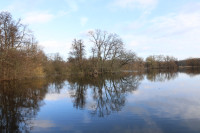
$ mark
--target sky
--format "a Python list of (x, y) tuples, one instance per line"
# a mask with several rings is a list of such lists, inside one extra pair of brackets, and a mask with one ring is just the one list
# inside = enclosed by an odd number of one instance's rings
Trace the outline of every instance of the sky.
[[(150, 55), (168, 55), (173, 56), (179, 59), (184, 59), (190, 57), (200, 57), (200, 11), (200, 0), (0, 0), (0, 11), (7, 11), (11, 13), (14, 19), (21, 18), (22, 23), (27, 25), (33, 32), (41, 47), (47, 54), (56, 53), (60, 53), (63, 58), (67, 59), (73, 39), (75, 38), (84, 40), (86, 46), (86, 50), (90, 53), (92, 44), (89, 41), (88, 31), (98, 29), (112, 33), (116, 33), (121, 37), (125, 44), (125, 49), (135, 51), (138, 56), (145, 58)], [(86, 55), (90, 57), (90, 54)]]

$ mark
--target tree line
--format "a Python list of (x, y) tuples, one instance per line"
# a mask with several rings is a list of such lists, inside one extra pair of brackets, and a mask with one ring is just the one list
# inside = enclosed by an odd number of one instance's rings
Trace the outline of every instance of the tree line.
[(200, 67), (200, 58), (189, 58), (184, 60), (180, 60), (180, 61), (176, 58), (172, 56), (156, 55), (152, 55), (148, 56), (145, 60), (143, 58), (139, 57), (132, 51), (127, 51), (124, 47), (124, 43), (120, 37), (117, 34), (109, 33), (105, 31), (97, 30), (93, 31), (88, 31), (88, 35), (92, 44), (91, 50), (92, 54), (89, 58), (85, 58), (85, 48), (84, 41), (80, 39), (74, 39), (72, 46), (71, 52), (69, 54), (68, 63), (70, 71), (69, 73), (81, 73), (94, 76), (99, 74), (106, 73), (126, 72), (137, 71), (148, 71), (154, 69), (169, 71), (174, 71), (184, 67), (193, 68)]
[(0, 80), (23, 79), (21, 78), (43, 77), (49, 75), (57, 75), (61, 73), (60, 67), (61, 68), (65, 68), (64, 66), (65, 62), (58, 56), (60, 55), (54, 55), (54, 58), (50, 58), (38, 47), (38, 43), (33, 34), (27, 27), (27, 26), (22, 24), (20, 20), (14, 20), (12, 16), (9, 12), (0, 12)]
[(115, 72), (120, 70), (124, 67), (129, 64), (133, 64), (137, 58), (136, 54), (134, 52), (125, 50), (124, 48), (124, 44), (122, 40), (118, 35), (113, 33), (109, 33), (105, 31), (97, 30), (94, 31), (89, 31), (88, 34), (93, 46), (92, 46), (91, 50), (92, 54), (93, 55), (88, 58), (85, 57), (85, 45), (83, 40), (81, 39), (74, 39), (72, 46), (71, 52), (69, 54), (68, 63), (70, 70), (70, 72), (75, 73), (81, 73), (89, 75), (93, 75), (93, 76), (104, 73), (110, 73)]
[(38, 45), (38, 43), (30, 29), (25, 25), (22, 24), (20, 20), (14, 20), (12, 16), (9, 12), (0, 12), (0, 80), (6, 80), (28, 78), (36, 77), (55, 76), (64, 76), (74, 74), (96, 76), (100, 74), (121, 72), (132, 71), (142, 71), (148, 69), (162, 69), (171, 70), (177, 69), (180, 67), (191, 66), (192, 68), (200, 66), (200, 58), (190, 58), (186, 60), (179, 61), (174, 57), (170, 56), (156, 55), (152, 55), (146, 58), (146, 61), (142, 58), (137, 56), (135, 52), (126, 50), (124, 47), (125, 45), (123, 41), (119, 35), (100, 30), (89, 31), (88, 34), (89, 39), (92, 44), (90, 57), (86, 57), (85, 42), (81, 39), (74, 39), (72, 43), (72, 47), (67, 60), (65, 61), (59, 54), (55, 54), (51, 56), (47, 56), (43, 51)]

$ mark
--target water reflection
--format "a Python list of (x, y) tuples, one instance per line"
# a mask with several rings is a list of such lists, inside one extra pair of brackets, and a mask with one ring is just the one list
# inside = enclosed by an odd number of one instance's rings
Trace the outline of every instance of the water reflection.
[[(45, 104), (45, 99), (48, 95), (51, 100), (53, 95), (61, 96), (64, 90), (70, 94), (68, 98), (74, 105), (66, 108), (69, 109), (73, 108), (76, 110), (81, 111), (86, 110), (90, 117), (99, 118), (103, 120), (113, 114), (118, 114), (115, 112), (122, 112), (128, 110), (127, 112), (132, 111), (133, 114), (139, 114), (145, 121), (147, 118), (152, 119), (150, 116), (169, 119), (178, 116), (185, 119), (190, 118), (194, 119), (198, 117), (199, 113), (190, 113), (190, 111), (184, 110), (184, 111), (192, 116), (185, 118), (186, 114), (177, 116), (183, 109), (182, 105), (187, 106), (198, 111), (199, 107), (198, 96), (195, 92), (196, 91), (195, 86), (196, 80), (188, 82), (186, 87), (185, 83), (182, 86), (182, 80), (180, 80), (181, 85), (177, 85), (177, 89), (171, 89), (172, 85), (167, 82), (172, 81), (176, 78), (179, 78), (180, 72), (149, 71), (145, 73), (136, 73), (121, 75), (108, 75), (96, 77), (97, 78), (70, 76), (65, 80), (64, 78), (44, 79), (45, 80), (8, 81), (0, 83), (0, 132), (31, 132), (35, 130), (35, 127), (41, 127), (49, 128), (56, 125), (55, 123), (51, 123), (51, 119), (47, 120), (37, 119), (38, 114)], [(199, 70), (181, 70), (181, 73), (185, 73), (191, 76), (194, 76), (200, 74)], [(154, 84), (144, 84), (152, 88), (145, 89), (143, 81), (145, 79), (151, 82), (157, 82)], [(162, 87), (167, 88), (162, 90), (162, 94), (160, 90), (150, 89), (160, 86), (161, 82), (165, 82)], [(187, 89), (189, 85), (195, 89), (191, 89), (189, 94)], [(149, 112), (148, 116), (141, 112)], [(127, 105), (128, 100), (130, 105), (131, 102), (134, 106)], [(54, 116), (58, 115), (57, 113), (53, 113)], [(123, 121), (128, 121), (129, 117)], [(120, 129), (123, 133), (124, 128)], [(193, 95), (197, 96), (192, 99)], [(126, 113), (123, 117), (127, 117)], [(132, 126), (136, 129), (140, 128)], [(58, 101), (54, 100), (55, 104)], [(138, 91), (140, 94), (136, 95)], [(60, 110), (64, 108), (63, 106)], [(139, 113), (137, 112), (139, 108)]]
[(18, 133), (22, 132), (26, 132), (30, 131), (33, 127), (30, 125), (32, 125), (31, 120), (37, 116), (37, 112), (39, 111), (41, 106), (44, 105), (43, 99), (50, 89), (50, 85), (54, 83), (54, 90), (59, 91), (62, 87), (62, 83), (64, 82), (60, 79), (58, 83), (57, 80), (53, 79), (54, 82), (52, 83), (52, 78), (51, 80), (47, 80), (41, 79), (43, 80), (25, 80), (27, 81), (22, 80), (6, 81), (0, 83), (0, 132), (18, 132)]
[(2, 82), (0, 85), (0, 117), (1, 121), (0, 125), (1, 129), (1, 132), (27, 132), (32, 128), (30, 123), (32, 118), (36, 116), (39, 109), (42, 104), (43, 106), (43, 101), (42, 101), (44, 97), (47, 92), (47, 86), (42, 83), (42, 81), (38, 81), (36, 82), (32, 81), (28, 82), (16, 81), (12, 81), (8, 82)]
[(104, 115), (108, 115), (116, 111), (120, 111), (124, 105), (126, 100), (126, 94), (133, 91), (137, 89), (140, 81), (143, 77), (142, 75), (129, 75), (125, 77), (121, 75), (109, 75), (111, 76), (107, 76), (95, 78), (84, 78), (72, 77), (68, 79), (68, 80), (70, 84), (70, 92), (71, 96), (73, 99), (74, 107), (82, 109), (85, 107), (86, 101), (87, 89), (91, 89), (92, 93), (92, 103), (89, 108), (92, 110), (91, 113), (93, 115), (97, 115), (100, 117), (104, 117)]
[(163, 71), (155, 69), (156, 70), (147, 71), (146, 73), (148, 81), (149, 80), (152, 82), (163, 82), (175, 79), (175, 77), (176, 79), (178, 75), (178, 71)]
[(179, 72), (186, 73), (190, 76), (192, 77), (196, 76), (200, 74), (200, 68), (198, 67), (196, 68), (183, 68), (179, 70)]

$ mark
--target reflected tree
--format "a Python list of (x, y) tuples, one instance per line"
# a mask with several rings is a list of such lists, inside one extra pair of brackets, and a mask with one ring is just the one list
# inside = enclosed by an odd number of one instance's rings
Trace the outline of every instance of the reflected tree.
[(108, 79), (103, 82), (105, 83), (101, 85), (93, 88), (93, 92), (94, 96), (93, 97), (95, 102), (94, 103), (91, 108), (92, 108), (92, 115), (97, 115), (100, 117), (104, 117), (104, 115), (108, 115), (112, 113), (113, 112), (117, 112), (121, 110), (125, 104), (126, 98), (127, 93), (129, 93), (136, 90), (138, 88), (139, 82), (141, 78), (133, 75), (126, 77), (121, 77), (118, 79)]
[(86, 93), (88, 86), (87, 88), (87, 84), (85, 84), (86, 80), (84, 78), (80, 77), (73, 77), (69, 79), (68, 78), (70, 89), (69, 87), (70, 91), (70, 95), (73, 99), (74, 107), (78, 109), (83, 109), (85, 107), (86, 101)]
[[(143, 80), (145, 75), (146, 75), (147, 79), (151, 81), (152, 82), (163, 82), (175, 79), (178, 75), (178, 71), (162, 71), (150, 70), (152, 71), (148, 71), (145, 73), (126, 73), (125, 75), (121, 74), (104, 75), (96, 77), (97, 78), (85, 77), (71, 76), (67, 79), (69, 83), (70, 93), (72, 100), (73, 98), (74, 107), (78, 109), (84, 109), (86, 106), (88, 110), (90, 110), (91, 115), (96, 116), (103, 117), (119, 111), (123, 108), (126, 103), (126, 98), (128, 94), (133, 92), (137, 90), (138, 86), (140, 85), (140, 81)], [(87, 95), (87, 93), (91, 93), (91, 97), (89, 97), (90, 95)], [(88, 102), (87, 100), (88, 96), (89, 100)]]
[(83, 109), (85, 107), (86, 101), (86, 93), (87, 87), (84, 85), (80, 85), (76, 83), (74, 84), (70, 84), (70, 91), (71, 89), (70, 94), (73, 99), (74, 104), (74, 108), (75, 107), (78, 109)]
[(152, 70), (150, 71), (149, 71), (146, 73), (147, 79), (153, 82), (163, 82), (175, 79), (178, 75), (178, 71), (162, 71), (158, 70), (160, 71), (156, 70)]
[(69, 80), (70, 86), (70, 92), (71, 96), (73, 99), (74, 105), (75, 107), (80, 109), (84, 108), (86, 104), (86, 100), (87, 90), (91, 88), (92, 95), (92, 99), (91, 104), (88, 105), (92, 115), (98, 115), (99, 117), (103, 117), (112, 113), (113, 112), (117, 112), (121, 110), (125, 104), (126, 100), (126, 95), (131, 92), (136, 90), (138, 88), (140, 81), (142, 78), (142, 76), (130, 75), (126, 77), (122, 76), (114, 75), (109, 75), (111, 76), (106, 76), (95, 78), (90, 78), (86, 77), (84, 78), (77, 78), (79, 77), (67, 79)]
[(192, 77), (196, 76), (200, 74), (200, 68), (194, 68), (196, 69), (190, 68), (181, 68), (179, 71), (183, 73), (185, 73), (189, 75), (191, 77)]
[(65, 84), (64, 80), (65, 81), (66, 80), (65, 77), (59, 76), (60, 77), (55, 76), (57, 77), (52, 77), (48, 78), (48, 84), (49, 82), (48, 87), (48, 93), (60, 93), (60, 90), (63, 89), (63, 88)]
[(39, 110), (40, 106), (44, 104), (42, 101), (47, 91), (47, 85), (43, 85), (45, 84), (44, 82), (40, 80), (41, 81), (32, 81), (28, 82), (20, 81), (13, 81), (1, 82), (0, 85), (0, 121), (0, 132), (2, 133), (7, 132), (16, 133), (25, 132), (29, 132), (30, 129), (31, 131), (31, 119), (34, 118)]

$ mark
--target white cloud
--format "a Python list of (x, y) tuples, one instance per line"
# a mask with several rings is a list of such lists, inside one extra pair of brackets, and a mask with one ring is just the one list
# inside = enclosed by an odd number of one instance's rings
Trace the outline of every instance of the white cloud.
[[(162, 16), (158, 16), (153, 18), (149, 20), (143, 18), (135, 21), (128, 25), (125, 29), (126, 29), (126, 33), (122, 38), (128, 42), (129, 46), (134, 46), (133, 49), (135, 49), (137, 53), (138, 52), (143, 54), (147, 53), (144, 56), (151, 54), (162, 54), (175, 56), (179, 58), (180, 59), (186, 58), (189, 56), (196, 57), (200, 56), (198, 49), (200, 48), (199, 44), (200, 40), (199, 36), (200, 32), (200, 24), (199, 26), (200, 18), (200, 8), (198, 10), (196, 9), (192, 11), (185, 8), (188, 10), (182, 9), (183, 10), (176, 12), (178, 13), (170, 13), (166, 15)], [(200, 3), (199, 6), (200, 7)]]
[(115, 0), (114, 3), (114, 5), (122, 8), (143, 8), (141, 9), (154, 8), (157, 4), (158, 0)]
[(35, 8), (33, 7), (37, 7), (42, 1), (43, 0), (19, 0), (21, 1), (17, 0), (12, 0), (11, 4), (4, 8), (6, 9), (3, 9), (10, 12), (14, 12), (18, 11), (16, 12), (21, 11), (21, 12), (25, 11), (29, 11), (33, 9)]
[(54, 17), (54, 15), (46, 12), (32, 12), (25, 14), (25, 16), (23, 20), (23, 23), (33, 24), (38, 23), (45, 23), (51, 21)]
[(78, 9), (78, 4), (74, 1), (76, 0), (65, 0), (65, 1), (69, 7), (71, 11), (77, 11)]
[(66, 56), (69, 52), (71, 47), (71, 43), (72, 39), (67, 39), (70, 41), (63, 41), (49, 40), (41, 42), (39, 42), (39, 46), (40, 44), (43, 48), (44, 47), (45, 54), (46, 53), (58, 53), (58, 51), (65, 60), (67, 56)]
[(69, 11), (59, 10), (61, 11), (58, 11), (57, 15), (58, 17), (62, 17), (69, 14), (71, 12)]
[(86, 17), (81, 17), (80, 22), (81, 26), (85, 26), (88, 21), (88, 18)]
[(166, 16), (157, 17), (151, 21), (152, 25), (149, 30), (149, 32), (153, 33), (158, 32), (162, 34), (160, 35), (167, 35), (184, 34), (189, 32), (193, 32), (197, 30), (197, 28), (199, 32), (200, 28), (200, 24), (199, 26), (200, 18), (200, 12), (196, 12), (192, 13), (184, 13), (174, 14), (170, 14)]

